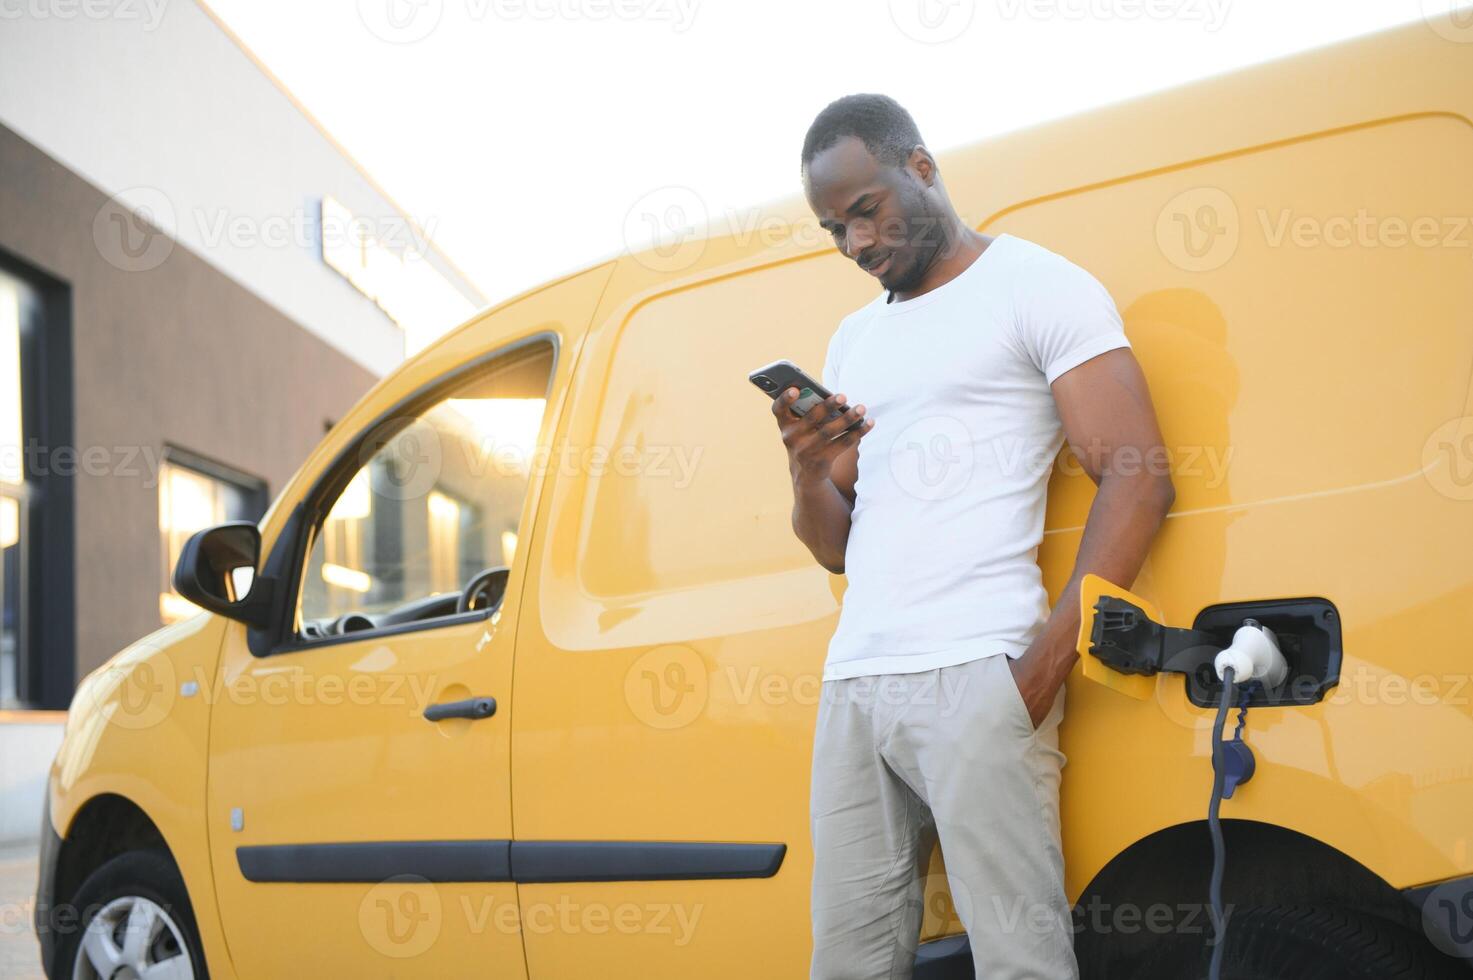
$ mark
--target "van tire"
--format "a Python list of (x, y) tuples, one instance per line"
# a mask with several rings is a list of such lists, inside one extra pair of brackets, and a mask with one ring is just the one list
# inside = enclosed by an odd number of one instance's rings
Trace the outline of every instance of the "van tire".
[[(59, 934), (52, 970), (53, 979), (71, 980), (76, 969), (79, 948), (90, 924), (104, 909), (126, 905), (126, 899), (145, 900), (162, 910), (182, 941), (178, 946), (179, 954), (187, 956), (195, 980), (209, 980), (196, 922), (184, 883), (175, 863), (167, 853), (155, 850), (136, 850), (123, 853), (107, 861), (86, 878), (69, 904), (76, 914), (76, 926)], [(175, 947), (171, 937), (158, 932), (160, 948), (166, 951)]]
[[(1425, 938), (1390, 921), (1341, 908), (1281, 907), (1243, 907), (1230, 912), (1221, 980), (1449, 980), (1468, 976), (1466, 968), (1437, 952)], [(1142, 976), (1206, 979), (1212, 949), (1195, 936), (1164, 944), (1150, 960)]]

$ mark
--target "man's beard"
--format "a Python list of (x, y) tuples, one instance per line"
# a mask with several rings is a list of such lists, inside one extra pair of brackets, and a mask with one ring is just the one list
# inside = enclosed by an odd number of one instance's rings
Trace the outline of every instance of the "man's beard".
[(919, 287), (926, 273), (937, 260), (945, 255), (956, 243), (946, 240), (946, 233), (940, 215), (931, 214), (924, 197), (918, 195), (915, 201), (916, 209), (909, 221), (912, 226), (918, 226), (922, 242), (918, 245), (911, 243), (910, 254), (915, 258), (895, 280), (882, 283), (889, 290), (896, 293), (913, 291)]

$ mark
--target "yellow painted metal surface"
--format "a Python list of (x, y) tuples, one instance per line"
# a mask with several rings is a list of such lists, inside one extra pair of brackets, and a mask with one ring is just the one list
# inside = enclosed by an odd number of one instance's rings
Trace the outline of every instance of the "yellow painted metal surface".
[[(215, 975), (269, 976), (348, 963), (361, 975), (443, 974), (452, 962), (494, 963), (504, 976), (802, 976), (808, 957), (808, 773), (821, 665), (844, 589), (792, 537), (786, 463), (765, 403), (744, 379), (749, 368), (785, 356), (815, 372), (838, 319), (873, 296), (873, 283), (818, 238), (753, 235), (709, 239), (681, 252), (630, 256), (523, 296), (475, 320), (384, 380), (326, 439), (261, 524), (268, 548), (324, 468), (397, 401), (500, 345), (543, 328), (562, 338), (543, 441), (564, 454), (532, 482), (503, 618), (483, 645), (480, 627), (452, 626), (258, 661), (244, 649), (242, 629), (207, 617), (157, 635), (147, 656), (126, 652), (105, 669), (127, 675), (145, 661), (205, 671), (222, 692), (275, 677), (415, 682), (435, 701), (463, 692), (496, 694), (498, 715), (458, 733), (436, 731), (399, 704), (277, 709), (230, 699), (180, 701), (145, 731), (93, 720), (120, 696), (94, 681), (80, 692), (51, 792), (58, 830), (91, 794), (121, 792), (154, 816), (186, 871)], [(1473, 295), (1467, 290), (1473, 205), (1473, 51), (1421, 24), (976, 145), (940, 158), (949, 193), (976, 228), (1034, 239), (1088, 268), (1111, 290), (1152, 388), (1178, 490), (1177, 504), (1133, 591), (1175, 625), (1210, 603), (1318, 594), (1337, 604), (1346, 648), (1340, 686), (1319, 706), (1255, 709), (1248, 724), (1259, 772), (1223, 815), (1274, 823), (1326, 842), (1399, 888), (1473, 872), (1465, 815), (1473, 808), (1466, 638), (1473, 633), (1473, 400)], [(240, 879), (234, 845), (300, 841), (491, 838), (786, 842), (788, 857), (772, 879), (466, 886), (261, 885)], [(1069, 892), (1076, 897), (1113, 856), (1160, 829), (1202, 818), (1209, 779), (1210, 713), (1187, 702), (1179, 676), (1156, 677), (1141, 702), (1076, 676), (1064, 725), (1063, 825)], [(1094, 488), (1066, 454), (1053, 477), (1041, 566), (1056, 597), (1071, 567)], [(425, 949), (397, 958), (391, 913), (418, 914), (436, 903), (438, 930)], [(928, 877), (925, 937), (958, 931), (938, 855)], [(808, 220), (798, 200), (771, 209), (781, 220)], [(519, 910), (520, 933), (495, 925), (508, 904)], [(245, 809), (243, 830), (229, 829), (231, 807)], [(625, 451), (620, 464), (585, 450)]]
[[(207, 693), (216, 665), (225, 621), (200, 615), (166, 627), (130, 646), (83, 679), (73, 697), (62, 743), (50, 771), (48, 788), (53, 829), (65, 838), (82, 806), (104, 794), (119, 794), (136, 804), (158, 827), (175, 858), (189, 894), (213, 977), (233, 977), (215, 904), (206, 825), (204, 820), (210, 708)], [(184, 686), (193, 682), (198, 689), (189, 694)]]

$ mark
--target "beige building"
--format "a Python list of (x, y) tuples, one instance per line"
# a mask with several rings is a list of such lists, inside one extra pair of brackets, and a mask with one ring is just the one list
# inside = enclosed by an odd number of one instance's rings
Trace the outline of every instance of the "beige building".
[[(137, 17), (60, 18), (27, 8), (0, 31), (0, 598), (0, 720), (31, 727), (50, 717), (30, 711), (66, 708), (78, 679), (128, 643), (191, 610), (168, 584), (173, 560), (192, 531), (227, 518), (255, 519), (332, 422), (410, 349), (485, 302), (478, 290), (424, 239), (421, 222), (402, 212), (202, 5), (136, 7)], [(1, 793), (26, 776), (7, 763)]]

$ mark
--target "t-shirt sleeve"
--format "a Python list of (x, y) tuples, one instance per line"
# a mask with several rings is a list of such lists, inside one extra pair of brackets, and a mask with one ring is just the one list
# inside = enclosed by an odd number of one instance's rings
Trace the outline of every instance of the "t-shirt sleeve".
[(1050, 385), (1060, 376), (1088, 360), (1110, 350), (1130, 347), (1120, 315), (1110, 294), (1096, 278), (1078, 265), (1054, 253), (1046, 252), (1025, 266), (1024, 274), (1019, 277), (1015, 303), (1022, 345)]

